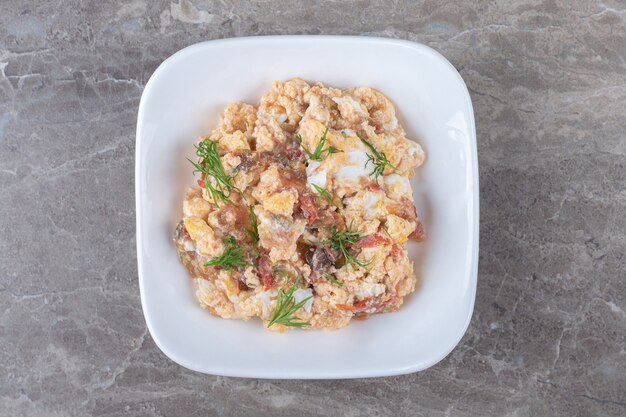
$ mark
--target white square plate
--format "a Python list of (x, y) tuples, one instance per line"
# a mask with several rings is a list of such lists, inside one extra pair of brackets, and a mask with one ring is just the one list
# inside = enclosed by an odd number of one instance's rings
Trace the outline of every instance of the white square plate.
[[(138, 263), (142, 305), (150, 333), (161, 350), (174, 361), (192, 370), (219, 375), (266, 378), (353, 378), (401, 374), (422, 370), (440, 361), (454, 348), (464, 334), (472, 314), (476, 288), (478, 247), (478, 178), (474, 116), (468, 91), (459, 74), (443, 56), (426, 46), (405, 41), (360, 37), (287, 36), (229, 39), (195, 44), (171, 56), (154, 72), (143, 92), (138, 115), (136, 153), (136, 198)], [(270, 89), (272, 80), (286, 80), (295, 76), (339, 87), (366, 86), (377, 88), (392, 100), (408, 137), (421, 143), (428, 156), (412, 183), (418, 210), (428, 235), (426, 243), (408, 248), (422, 282), (397, 313), (376, 315), (365, 321), (354, 321), (341, 331), (292, 331), (282, 334), (267, 331), (257, 319), (248, 322), (218, 319), (199, 307), (193, 293), (192, 283), (178, 259), (171, 237), (181, 214), (181, 203), (185, 189), (193, 183), (192, 168), (184, 158), (193, 156), (193, 142), (216, 126), (220, 112), (229, 102), (242, 101), (257, 104), (262, 93)]]

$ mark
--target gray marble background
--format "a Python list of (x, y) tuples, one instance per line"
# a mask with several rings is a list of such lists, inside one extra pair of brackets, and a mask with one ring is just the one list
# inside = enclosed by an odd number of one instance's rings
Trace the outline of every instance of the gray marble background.
[[(584, 1), (542, 0), (375, 2), (354, 1), (296, 2), (83, 1), (67, 0), (45, 2), (1, 0), (0, 15), (0, 416), (247, 416), (364, 415), (471, 416), (626, 416), (626, 3), (622, 0)], [(147, 332), (140, 305), (136, 266), (133, 176), (136, 113), (143, 87), (153, 71), (167, 57), (186, 45), (209, 39), (262, 34), (364, 34), (407, 39), (428, 44), (443, 53), (461, 73), (470, 90), (476, 114), (481, 184), (481, 249), (476, 307), (470, 328), (458, 347), (444, 361), (424, 372), (399, 377), (342, 381), (271, 381), (207, 376), (185, 370), (164, 357)]]

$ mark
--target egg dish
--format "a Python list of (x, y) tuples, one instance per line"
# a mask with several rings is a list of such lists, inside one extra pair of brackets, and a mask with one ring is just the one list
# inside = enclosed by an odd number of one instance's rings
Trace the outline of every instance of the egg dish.
[(396, 116), (394, 106), (381, 92), (368, 87), (340, 89), (296, 79), (273, 83), (271, 90), (262, 96), (258, 106), (244, 103), (229, 104), (224, 110), (218, 127), (195, 145), (196, 156), (189, 165), (198, 176), (197, 184), (189, 188), (183, 200), (183, 217), (175, 231), (174, 241), (181, 261), (194, 281), (195, 293), (200, 305), (216, 317), (245, 320), (259, 317), (266, 328), (275, 332), (295, 328), (312, 329), (337, 329), (349, 325), (350, 319), (399, 310), (405, 297), (416, 289), (417, 278), (404, 246), (408, 240), (425, 241), (426, 234), (415, 208), (409, 180), (426, 157), (419, 144), (408, 139)]

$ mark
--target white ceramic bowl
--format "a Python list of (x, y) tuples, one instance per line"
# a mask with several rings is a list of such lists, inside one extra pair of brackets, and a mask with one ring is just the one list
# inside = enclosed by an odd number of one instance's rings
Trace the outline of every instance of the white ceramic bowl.
[[(360, 37), (287, 36), (243, 38), (204, 42), (181, 50), (158, 67), (145, 87), (139, 107), (136, 150), (136, 197), (138, 265), (142, 304), (148, 328), (155, 342), (166, 355), (184, 367), (211, 374), (263, 378), (352, 378), (403, 374), (426, 369), (444, 358), (461, 339), (470, 321), (475, 297), (478, 251), (478, 176), (474, 116), (468, 91), (460, 75), (444, 57), (426, 46), (405, 41)], [(184, 157), (193, 157), (193, 142), (217, 125), (219, 113), (229, 102), (242, 101), (257, 104), (262, 93), (270, 89), (272, 80), (286, 80), (295, 76), (339, 87), (368, 86), (379, 89), (392, 100), (407, 135), (422, 144), (428, 157), (413, 181), (416, 206), (428, 232), (428, 241), (408, 247), (421, 283), (398, 312), (373, 316), (365, 321), (355, 321), (341, 331), (292, 331), (282, 334), (267, 331), (257, 319), (247, 322), (215, 318), (198, 306), (189, 277), (179, 261), (171, 236), (180, 217), (183, 191), (193, 183), (192, 169)]]

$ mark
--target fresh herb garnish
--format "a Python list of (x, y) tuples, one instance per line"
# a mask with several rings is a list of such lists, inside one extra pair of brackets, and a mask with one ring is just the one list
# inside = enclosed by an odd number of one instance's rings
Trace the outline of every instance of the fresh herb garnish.
[[(297, 311), (305, 305), (308, 300), (312, 298), (312, 295), (296, 303), (294, 296), (294, 294), (298, 287), (300, 276), (298, 275), (293, 285), (289, 289), (285, 289), (287, 282), (279, 289), (274, 310), (271, 315), (267, 326), (268, 328), (275, 324), (280, 324), (289, 327), (301, 328), (309, 325), (310, 323), (301, 321), (294, 316)], [(280, 272), (286, 273), (281, 270)]]
[(312, 183), (312, 185), (318, 193), (320, 197), (326, 200), (329, 204), (333, 205), (338, 206), (338, 203), (336, 202), (336, 198), (329, 192), (325, 189), (321, 187), (316, 184)]
[(325, 278), (334, 284), (340, 287), (343, 287), (344, 283), (340, 282), (331, 274), (327, 272), (325, 272), (324, 275)]
[(362, 261), (351, 255), (347, 246), (355, 244), (363, 238), (362, 233), (357, 231), (352, 230), (352, 225), (351, 223), (346, 231), (339, 231), (335, 225), (331, 231), (331, 236), (326, 240), (316, 243), (319, 244), (328, 244), (333, 249), (340, 252), (344, 257), (347, 263), (355, 270), (359, 267), (366, 269), (371, 262), (371, 260), (367, 261)]
[(219, 207), (219, 202), (226, 203), (230, 202), (230, 195), (233, 190), (239, 191), (232, 183), (234, 176), (226, 174), (218, 153), (217, 142), (210, 139), (204, 139), (199, 144), (195, 145), (196, 153), (198, 160), (197, 164), (189, 160), (195, 168), (194, 173), (199, 172), (204, 174), (204, 182), (206, 190), (213, 200), (215, 204)]
[(377, 183), (379, 178), (384, 172), (386, 167), (388, 166), (394, 170), (398, 169), (390, 163), (386, 156), (385, 152), (380, 152), (369, 142), (362, 137), (357, 132), (357, 135), (362, 142), (371, 150), (373, 154), (367, 153), (368, 160), (365, 164), (366, 169), (368, 164), (372, 162), (373, 169), (369, 176), (374, 176)]
[(255, 243), (259, 242), (260, 238), (259, 239), (258, 224), (257, 218), (252, 205), (250, 205), (249, 208), (249, 219), (250, 227), (246, 229), (246, 231), (250, 237), (253, 242)]
[(222, 254), (218, 257), (212, 259), (204, 264), (205, 267), (211, 266), (215, 266), (231, 272), (231, 276), (234, 269), (239, 267), (254, 266), (245, 260), (245, 253), (243, 248), (237, 245), (235, 238), (232, 236), (228, 236), (225, 240), (225, 248)]
[(314, 151), (315, 152), (310, 152), (302, 143), (302, 138), (300, 134), (296, 135), (296, 140), (302, 148), (310, 160), (317, 161), (321, 161), (330, 155), (335, 153), (342, 152), (342, 151), (332, 146), (327, 147), (329, 148), (323, 149), (324, 147), (329, 129), (326, 128), (319, 142)]

